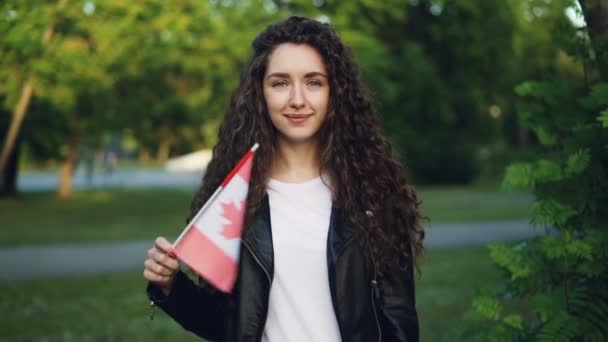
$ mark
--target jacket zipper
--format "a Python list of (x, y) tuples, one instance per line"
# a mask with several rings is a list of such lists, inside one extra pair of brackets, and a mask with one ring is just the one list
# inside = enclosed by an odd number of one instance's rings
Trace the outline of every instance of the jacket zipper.
[(379, 335), (378, 341), (380, 342), (382, 339), (382, 332), (380, 326), (375, 303), (375, 298), (378, 290), (376, 278), (371, 281), (372, 288), (371, 286), (371, 291), (372, 305), (374, 316)]
[(155, 306), (156, 306), (154, 301), (152, 299), (150, 302), (150, 308), (149, 321), (154, 320), (155, 312)]
[[(264, 272), (268, 280), (269, 284), (270, 287), (272, 283), (272, 281), (269, 272), (266, 270), (256, 255), (245, 241), (246, 240), (241, 240), (242, 244), (245, 246), (256, 262)], [(266, 310), (265, 317), (261, 326), (261, 330), (258, 334), (258, 341), (261, 341), (261, 339), (266, 321), (268, 308), (266, 306)]]

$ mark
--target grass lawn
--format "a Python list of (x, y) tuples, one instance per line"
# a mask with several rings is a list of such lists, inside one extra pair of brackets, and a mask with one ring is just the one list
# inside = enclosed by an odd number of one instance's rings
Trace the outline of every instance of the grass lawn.
[(480, 221), (487, 221), (521, 219), (528, 217), (528, 211), (532, 201), (532, 195), (524, 193), (508, 193), (490, 189), (483, 189), (460, 187), (431, 187), (419, 189), (419, 195), (422, 201), (422, 210), (424, 215), (430, 218), (432, 223), (464, 223)]
[(428, 250), (422, 259), (420, 265), (422, 273), (416, 284), (417, 307), (421, 331), (421, 341), (459, 341), (457, 337), (466, 322), (465, 318), (466, 314), (472, 307), (472, 300), (479, 291), (490, 291), (498, 289), (502, 284), (499, 270), (493, 264), (489, 256), (489, 251), (483, 247), (465, 249)]
[[(110, 189), (104, 190), (75, 192), (70, 200), (58, 200), (54, 193), (26, 193), (17, 198), (0, 198), (0, 221), (2, 225), (0, 232), (0, 246), (47, 243), (135, 239), (152, 239), (157, 236), (176, 237), (185, 225), (185, 219), (188, 213), (190, 201), (194, 190), (178, 189)], [(518, 219), (526, 217), (531, 197), (525, 194), (514, 194), (470, 188), (429, 188), (420, 190), (423, 214), (431, 218), (433, 223), (452, 222), (471, 222), (489, 220)]]
[[(0, 311), (4, 313), (0, 329), (0, 340), (6, 341), (198, 341), (194, 336), (185, 331), (158, 309), (155, 321), (148, 321), (149, 310), (144, 291), (145, 283), (139, 272), (135, 274), (116, 274), (100, 276), (40, 281), (32, 281), (0, 285), (1, 300)], [(421, 328), (421, 341), (456, 341), (454, 334), (463, 323), (462, 316), (471, 306), (471, 300), (479, 286), (494, 288), (499, 285), (498, 271), (493, 268), (485, 248), (428, 251), (421, 262), (422, 275), (417, 284), (417, 303)]]
[(193, 191), (187, 190), (141, 189), (143, 190), (114, 189), (108, 190), (75, 192), (70, 200), (58, 200), (54, 193), (26, 193), (15, 199), (0, 199), (0, 219), (3, 223), (0, 232), (0, 245), (6, 245), (111, 240), (140, 239), (152, 239), (159, 235), (176, 237), (184, 227)]

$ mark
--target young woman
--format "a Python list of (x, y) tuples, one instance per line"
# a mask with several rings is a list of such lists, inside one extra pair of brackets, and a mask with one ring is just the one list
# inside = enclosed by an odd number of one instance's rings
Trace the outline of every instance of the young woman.
[(145, 262), (144, 276), (149, 282), (147, 292), (150, 299), (186, 329), (211, 341), (256, 341), (275, 342), (298, 341), (418, 341), (418, 326), (414, 290), (414, 258), (422, 249), (424, 233), (419, 224), (420, 217), (416, 193), (408, 183), (399, 164), (393, 159), (390, 146), (380, 132), (374, 111), (359, 79), (358, 70), (350, 51), (328, 25), (302, 17), (292, 17), (267, 28), (253, 41), (253, 54), (242, 74), (240, 85), (233, 95), (219, 131), (219, 138), (202, 184), (192, 203), (190, 220), (253, 143), (259, 143), (251, 175), (237, 282), (231, 295), (216, 291), (201, 279), (197, 285), (178, 269), (178, 261), (171, 255), (172, 245), (163, 236), (157, 239)]

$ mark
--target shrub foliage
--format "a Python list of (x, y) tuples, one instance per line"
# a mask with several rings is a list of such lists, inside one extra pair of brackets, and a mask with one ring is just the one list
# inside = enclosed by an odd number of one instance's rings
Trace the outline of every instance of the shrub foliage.
[[(505, 273), (505, 287), (497, 294), (477, 296), (473, 303), (476, 318), (484, 320), (483, 329), (468, 329), (467, 338), (495, 341), (608, 341), (608, 84), (606, 77), (606, 35), (592, 27), (592, 20), (586, 15), (588, 28), (556, 29), (555, 37), (572, 58), (577, 59), (585, 69), (585, 78), (580, 81), (561, 79), (525, 82), (516, 87), (516, 92), (522, 99), (519, 115), (524, 124), (534, 132), (540, 144), (534, 162), (514, 163), (507, 168), (503, 182), (504, 189), (523, 189), (533, 192), (536, 198), (531, 210), (531, 223), (539, 229), (544, 228), (547, 232), (544, 236), (512, 244), (497, 244), (489, 246), (491, 257)], [(582, 2), (583, 12), (588, 13), (590, 3), (600, 4), (601, 1)]]

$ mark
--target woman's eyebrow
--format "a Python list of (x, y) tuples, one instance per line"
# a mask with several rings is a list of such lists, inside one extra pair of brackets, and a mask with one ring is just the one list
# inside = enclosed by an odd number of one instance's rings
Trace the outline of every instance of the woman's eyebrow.
[[(290, 74), (281, 72), (274, 72), (276, 73), (272, 73), (267, 76), (266, 75), (266, 79), (273, 77), (284, 78), (290, 78)], [(322, 77), (327, 78), (327, 76), (321, 72), (320, 72), (314, 71), (316, 72), (310, 72), (305, 74), (304, 76), (305, 78), (309, 78), (321, 76)]]
[(311, 72), (306, 74), (305, 73), (305, 78), (309, 78), (321, 76), (322, 77), (327, 78), (327, 76), (321, 72)]
[(267, 79), (272, 77), (285, 78), (290, 78), (290, 75), (287, 73), (276, 72), (271, 74), (270, 74), (265, 78)]

